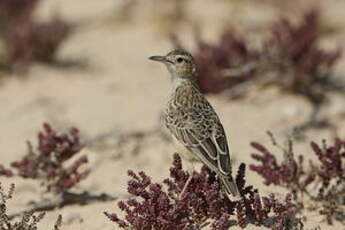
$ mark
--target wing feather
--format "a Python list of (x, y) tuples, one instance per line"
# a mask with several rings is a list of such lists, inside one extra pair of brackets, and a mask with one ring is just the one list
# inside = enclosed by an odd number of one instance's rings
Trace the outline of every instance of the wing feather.
[(169, 128), (178, 141), (180, 141), (185, 147), (189, 149), (196, 154), (201, 161), (213, 170), (225, 176), (231, 174), (230, 156), (228, 148), (226, 136), (223, 128), (218, 119), (212, 126), (207, 128), (212, 132), (205, 132), (204, 130), (204, 135), (200, 135), (201, 130), (200, 129), (200, 123), (190, 123), (186, 126), (182, 126), (180, 127), (176, 126)]

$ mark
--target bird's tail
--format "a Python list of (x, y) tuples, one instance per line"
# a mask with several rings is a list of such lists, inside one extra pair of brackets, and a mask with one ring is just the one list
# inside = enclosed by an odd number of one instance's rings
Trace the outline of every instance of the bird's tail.
[(241, 198), (240, 193), (237, 186), (232, 177), (233, 176), (219, 176), (223, 185), (223, 188), (225, 192), (228, 196), (231, 196), (236, 199), (234, 200), (239, 200)]

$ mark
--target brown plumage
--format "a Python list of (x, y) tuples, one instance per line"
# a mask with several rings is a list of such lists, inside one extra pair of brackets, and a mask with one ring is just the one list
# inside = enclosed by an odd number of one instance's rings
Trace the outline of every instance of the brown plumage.
[(184, 158), (188, 160), (197, 159), (206, 165), (212, 170), (216, 172), (222, 182), (225, 192), (234, 196), (238, 196), (239, 194), (237, 187), (233, 180), (231, 173), (230, 156), (225, 131), (216, 113), (213, 108), (201, 92), (197, 84), (197, 80), (196, 67), (192, 56), (188, 52), (176, 50), (165, 56), (154, 56), (149, 59), (164, 62), (172, 76), (173, 88), (173, 92), (167, 106), (165, 113), (165, 122), (166, 126), (174, 137), (185, 149), (182, 153)]

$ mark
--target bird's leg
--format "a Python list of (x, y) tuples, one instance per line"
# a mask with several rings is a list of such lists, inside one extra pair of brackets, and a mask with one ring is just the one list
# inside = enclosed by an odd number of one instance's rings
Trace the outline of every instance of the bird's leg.
[(193, 163), (189, 163), (191, 164), (188, 164), (188, 169), (187, 169), (189, 176), (179, 196), (180, 200), (181, 199), (184, 193), (188, 187), (188, 186), (190, 183), (193, 177), (194, 171), (194, 167)]
[(181, 194), (180, 192), (179, 198), (183, 198), (182, 197), (185, 191), (188, 187), (188, 186), (192, 179), (193, 175), (194, 174), (190, 174), (183, 188)]

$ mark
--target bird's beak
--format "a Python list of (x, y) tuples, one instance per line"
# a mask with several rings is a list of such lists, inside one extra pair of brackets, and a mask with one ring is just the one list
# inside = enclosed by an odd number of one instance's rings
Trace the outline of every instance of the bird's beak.
[(162, 62), (166, 62), (167, 61), (165, 56), (152, 56), (148, 58), (150, 59), (150, 60)]

